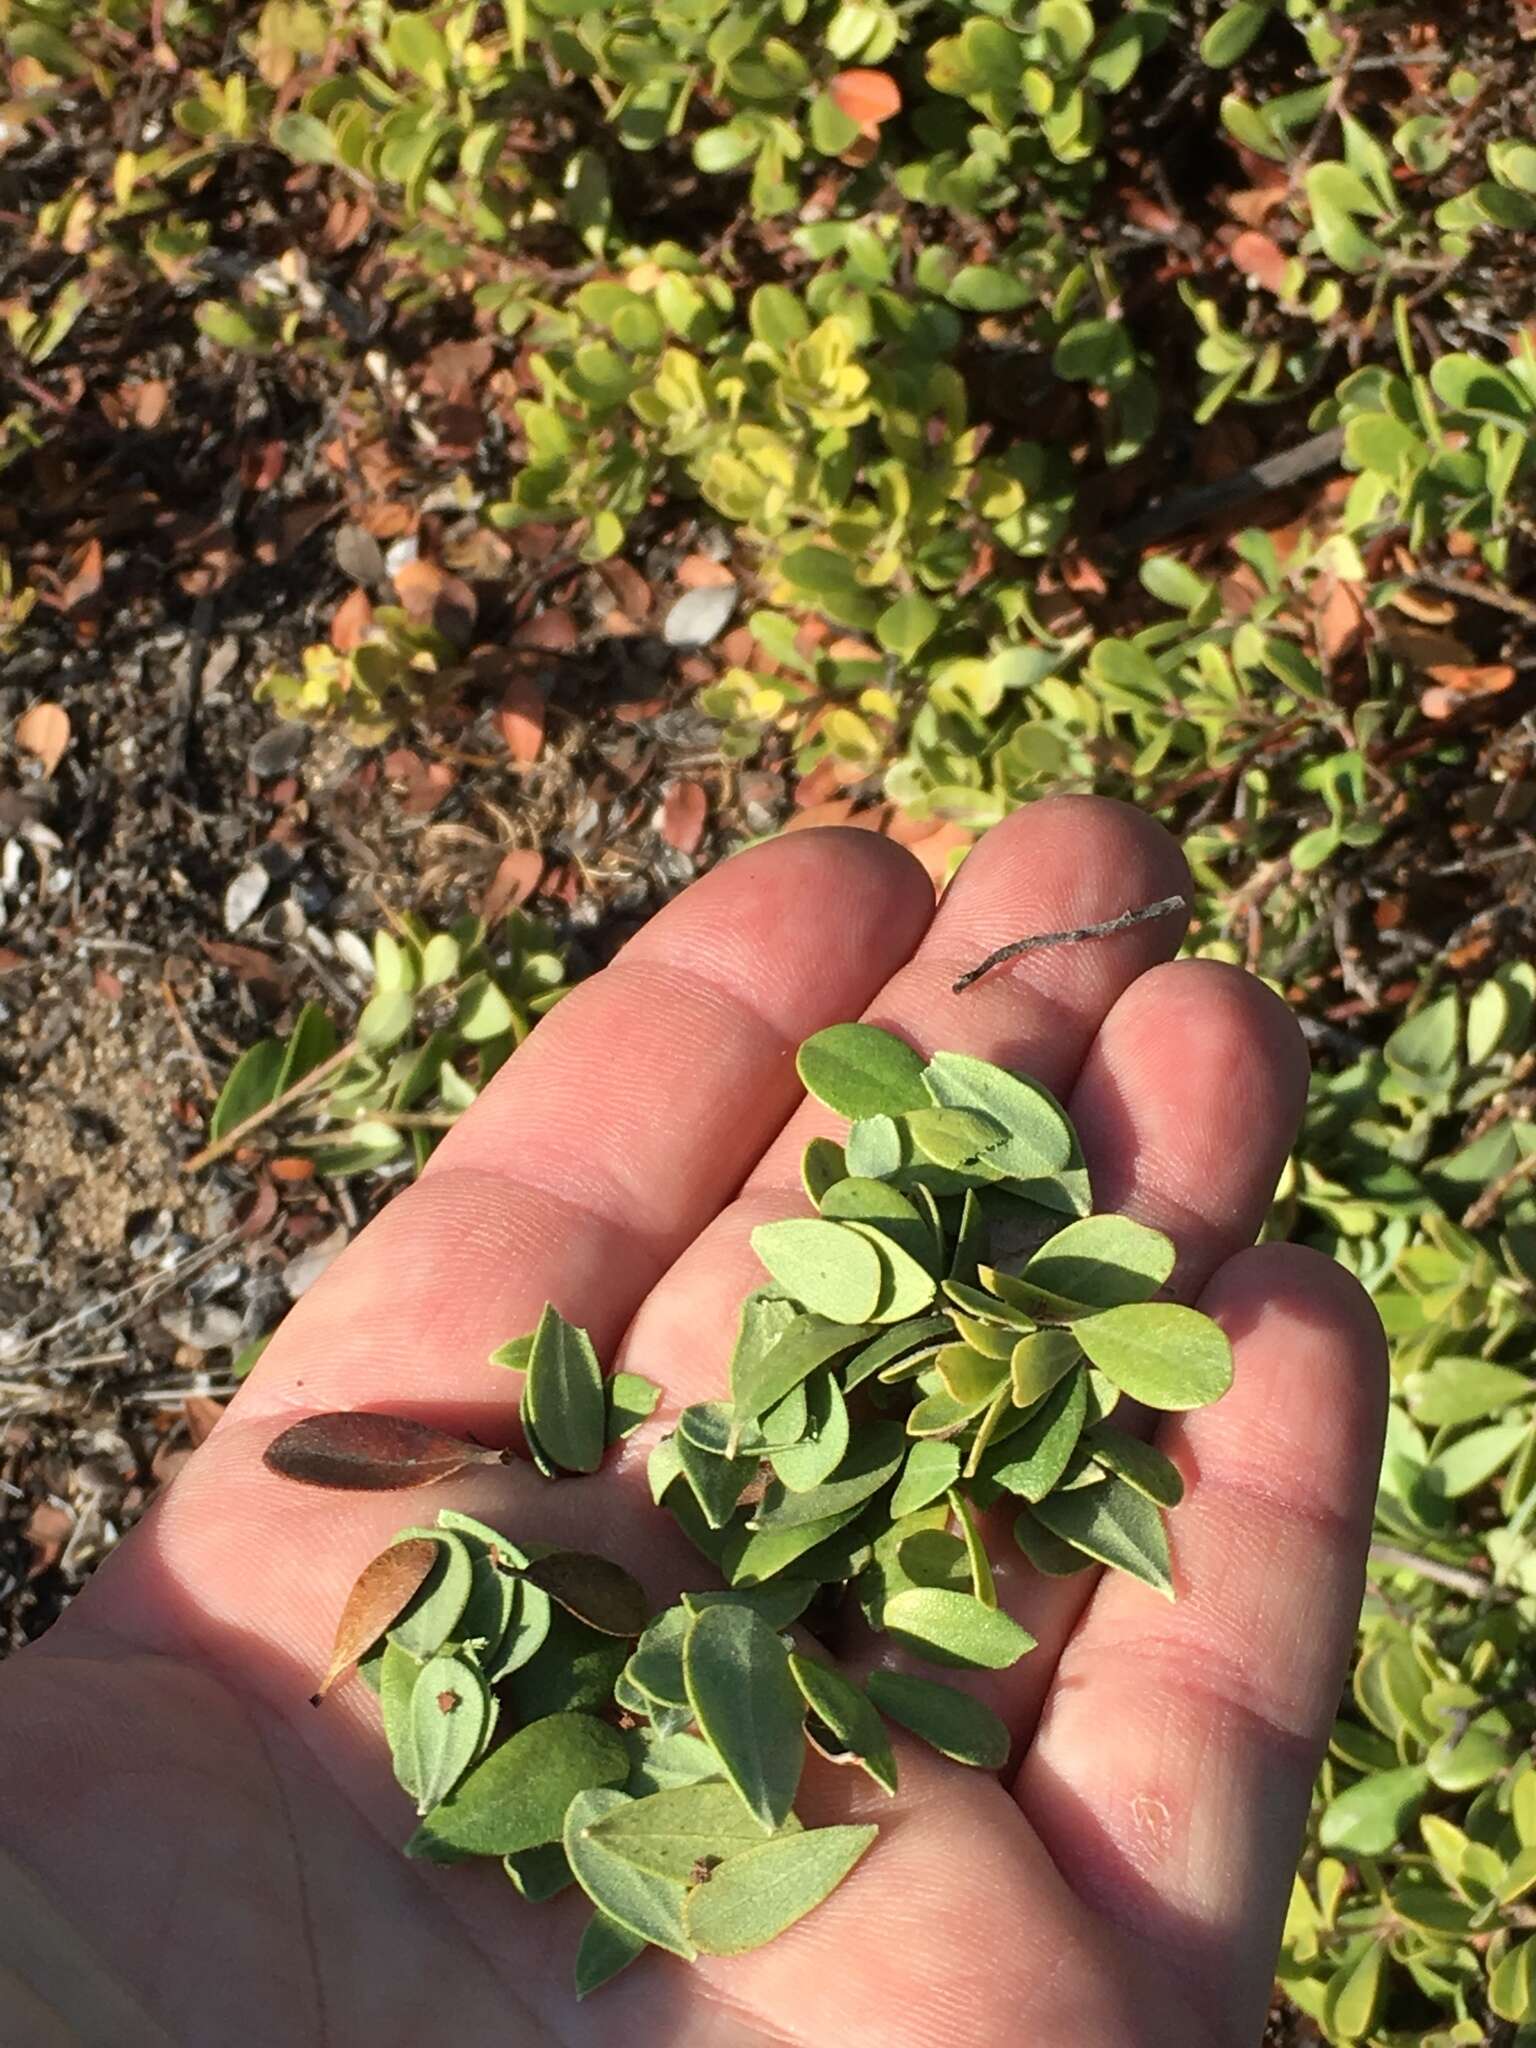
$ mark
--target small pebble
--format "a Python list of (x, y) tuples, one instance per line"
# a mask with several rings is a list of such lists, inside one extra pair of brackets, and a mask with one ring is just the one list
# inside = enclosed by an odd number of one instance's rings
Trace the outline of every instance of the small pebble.
[(705, 647), (718, 637), (730, 620), (738, 599), (737, 587), (733, 583), (707, 586), (687, 591), (670, 608), (663, 625), (663, 638), (669, 646), (681, 648)]
[(271, 780), (286, 774), (302, 760), (310, 745), (311, 735), (309, 728), (298, 721), (285, 721), (261, 735), (251, 747), (248, 757), (248, 765), (252, 773), (262, 780)]
[(225, 929), (232, 934), (242, 928), (258, 910), (269, 888), (271, 878), (264, 864), (254, 861), (239, 871), (225, 890), (223, 909)]

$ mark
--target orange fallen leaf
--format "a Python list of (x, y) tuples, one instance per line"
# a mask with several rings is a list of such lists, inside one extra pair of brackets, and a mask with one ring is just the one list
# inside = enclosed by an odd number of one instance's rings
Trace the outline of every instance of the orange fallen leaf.
[(902, 103), (900, 89), (888, 73), (874, 69), (854, 68), (839, 73), (830, 82), (828, 90), (833, 103), (848, 118), (856, 122), (865, 136), (873, 136), (881, 125), (900, 111)]
[(543, 694), (531, 680), (516, 677), (509, 684), (494, 715), (494, 721), (513, 761), (519, 765), (528, 766), (537, 760), (543, 746), (547, 706)]
[(1358, 645), (1364, 636), (1366, 615), (1362, 598), (1362, 586), (1334, 578), (1317, 612), (1316, 632), (1319, 649), (1329, 663), (1339, 662)]
[(684, 780), (671, 783), (666, 790), (662, 803), (661, 835), (667, 845), (684, 854), (693, 854), (701, 842), (708, 814), (708, 795), (700, 783)]
[(543, 873), (543, 856), (535, 849), (512, 849), (503, 856), (480, 907), (480, 914), (487, 924), (493, 924), (507, 911), (518, 907), (536, 892)]
[(268, 1165), (268, 1171), (274, 1180), (286, 1183), (304, 1182), (314, 1177), (315, 1165), (313, 1160), (303, 1156), (284, 1156), (272, 1159)]
[(734, 585), (736, 579), (726, 565), (706, 555), (695, 553), (684, 557), (678, 564), (675, 574), (677, 583), (684, 589), (719, 587)]
[(553, 605), (534, 615), (518, 627), (512, 638), (512, 645), (558, 652), (569, 651), (577, 645), (579, 634), (574, 614), (567, 608)]
[(366, 591), (358, 587), (342, 600), (332, 617), (329, 630), (330, 643), (337, 652), (346, 653), (353, 651), (365, 641), (372, 627), (373, 609)]
[(1236, 235), (1231, 245), (1230, 254), (1236, 268), (1271, 292), (1278, 294), (1282, 289), (1288, 262), (1285, 254), (1271, 238), (1255, 229), (1250, 229)]
[(55, 773), (70, 743), (71, 725), (67, 712), (57, 703), (43, 702), (32, 706), (18, 718), (14, 731), (14, 742), (18, 748), (42, 762), (46, 776), (51, 777)]
[(1436, 685), (1423, 691), (1419, 700), (1421, 712), (1428, 718), (1439, 721), (1447, 719), (1482, 700), (1508, 689), (1515, 680), (1515, 671), (1512, 665), (1499, 664), (1465, 667), (1448, 664), (1436, 664), (1427, 670)]

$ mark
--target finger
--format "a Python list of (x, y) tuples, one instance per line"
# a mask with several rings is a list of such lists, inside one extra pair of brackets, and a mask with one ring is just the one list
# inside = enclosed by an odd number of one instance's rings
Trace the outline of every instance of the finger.
[(495, 1344), (532, 1328), (546, 1299), (592, 1330), (600, 1349), (610, 1349), (646, 1288), (737, 1185), (797, 1096), (791, 1050), (803, 1035), (861, 1005), (916, 941), (932, 912), (932, 893), (919, 867), (897, 848), (865, 833), (805, 833), (731, 860), (649, 924), (614, 963), (540, 1024), (420, 1183), (397, 1199), (295, 1310), (231, 1411), (106, 1583), (118, 1601), (165, 1607), (179, 1581), (196, 1583), (195, 1613), (216, 1625), (283, 1626), (311, 1643), (334, 1622), (335, 1575), (313, 1568), (320, 1553), (344, 1582), (408, 1511), (397, 1498), (317, 1496), (273, 1481), (258, 1460), (279, 1415), (363, 1406), (422, 1411), (444, 1425), (504, 1442), (514, 1381), (485, 1361)]
[(1210, 2018), (1213, 2038), (1257, 2039), (1313, 1780), (1338, 1698), (1358, 1615), (1385, 1415), (1385, 1353), (1380, 1324), (1367, 1297), (1343, 1270), (1304, 1248), (1278, 1246), (1242, 1253), (1223, 1268), (1200, 1300), (1233, 1337), (1237, 1368), (1233, 1390), (1217, 1407), (1164, 1421), (1156, 1440), (1183, 1469), (1189, 1494), (1171, 1520), (1177, 1602), (1171, 1610), (1143, 1589), (1107, 1574), (1059, 1663), (1055, 1687), (1016, 1785), (1020, 1806), (1078, 1893), (1119, 1934), (1144, 1941), (1181, 1966)]
[[(1173, 1237), (1179, 1257), (1168, 1292), (1190, 1302), (1223, 1261), (1254, 1242), (1306, 1105), (1308, 1063), (1304, 1041), (1287, 1007), (1256, 978), (1220, 963), (1181, 960), (1152, 970), (1134, 985), (1108, 1015), (1068, 1102), (1090, 1169), (1096, 1210), (1123, 1212)], [(1053, 1680), (1056, 1661), (1097, 1581), (1094, 1572), (1064, 1579), (1041, 1578), (1025, 1567), (1011, 1536), (1013, 1513), (998, 1509), (987, 1518), (989, 1544), (1017, 1595), (1019, 1616), (1037, 1638), (1037, 1650), (990, 1684), (989, 1698), (1021, 1740), (1027, 1740)]]
[[(957, 996), (952, 985), (958, 976), (1011, 936), (1100, 920), (1127, 907), (1185, 891), (1190, 884), (1181, 854), (1162, 829), (1127, 807), (1089, 797), (1039, 803), (992, 829), (966, 861), (915, 956), (881, 989), (864, 1014), (924, 1050), (943, 1048), (972, 1052), (1034, 1074), (1059, 1094), (1069, 1088), (1106, 1012), (1138, 975), (1176, 948), (1181, 932), (1177, 917), (1136, 927), (1111, 939), (1032, 953)], [(739, 1302), (764, 1277), (748, 1243), (754, 1226), (807, 1208), (799, 1177), (799, 1158), (812, 1135), (842, 1131), (842, 1122), (814, 1101), (806, 1101), (768, 1152), (738, 1201), (718, 1219), (647, 1300), (625, 1342), (624, 1363), (644, 1373), (668, 1364), (672, 1406), (656, 1425), (665, 1427), (676, 1407), (717, 1396), (722, 1391)]]

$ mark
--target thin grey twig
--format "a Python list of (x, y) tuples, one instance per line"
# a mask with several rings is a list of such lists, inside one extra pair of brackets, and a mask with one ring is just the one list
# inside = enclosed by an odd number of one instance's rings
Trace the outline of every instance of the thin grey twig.
[(1337, 467), (1343, 446), (1343, 429), (1331, 429), (1214, 482), (1198, 485), (1150, 508), (1107, 537), (1120, 549), (1130, 550), (1170, 536), (1207, 519), (1287, 487), (1321, 471)]
[(1515, 1597), (1506, 1589), (1498, 1587), (1484, 1575), (1443, 1563), (1390, 1543), (1378, 1542), (1371, 1543), (1369, 1555), (1371, 1563), (1395, 1569), (1411, 1570), (1424, 1578), (1481, 1601)]
[(1142, 907), (1125, 911), (1110, 919), (1075, 928), (1033, 935), (1012, 942), (998, 949), (953, 983), (954, 993), (961, 993), (996, 968), (1028, 952), (1058, 945), (1109, 937), (1136, 926), (1189, 909), (1189, 900), (1182, 895), (1174, 895)]

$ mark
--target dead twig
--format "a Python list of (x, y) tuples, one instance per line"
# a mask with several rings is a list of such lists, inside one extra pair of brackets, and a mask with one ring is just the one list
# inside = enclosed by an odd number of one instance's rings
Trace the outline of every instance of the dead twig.
[(358, 1045), (354, 1038), (272, 1100), (184, 1163), (182, 1171), (187, 1174), (195, 1173), (236, 1148), (252, 1132), (262, 1127), (340, 1068), (357, 1053)]
[(1168, 537), (1337, 465), (1343, 448), (1343, 429), (1331, 429), (1223, 478), (1193, 488), (1149, 509), (1111, 536), (1117, 547), (1130, 551)]
[(1184, 895), (1174, 895), (1146, 906), (1125, 911), (1110, 919), (1074, 928), (1033, 935), (1012, 942), (996, 950), (954, 982), (953, 992), (961, 993), (999, 966), (1034, 950), (1113, 936), (1132, 927), (1190, 909), (1189, 901)]
[(1411, 1570), (1426, 1579), (1480, 1601), (1507, 1600), (1516, 1596), (1507, 1589), (1498, 1587), (1485, 1575), (1428, 1558), (1394, 1544), (1376, 1541), (1370, 1545), (1369, 1562), (1392, 1569)]
[(1461, 1220), (1462, 1227), (1471, 1230), (1480, 1229), (1490, 1222), (1506, 1196), (1517, 1187), (1536, 1174), (1536, 1152), (1521, 1158), (1489, 1185), (1467, 1208)]

